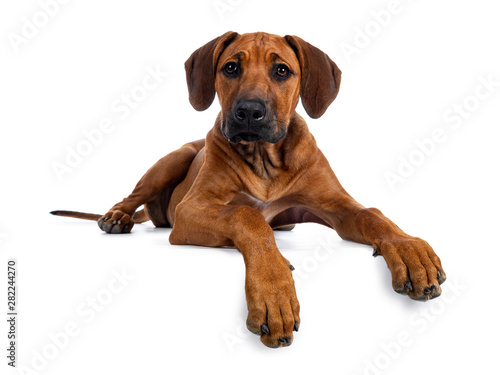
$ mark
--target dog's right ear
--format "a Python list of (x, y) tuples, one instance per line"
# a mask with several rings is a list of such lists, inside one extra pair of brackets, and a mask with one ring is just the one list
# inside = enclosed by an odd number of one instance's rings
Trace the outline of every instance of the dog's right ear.
[(230, 31), (214, 39), (195, 51), (185, 63), (186, 76), (189, 95), (189, 100), (191, 104), (196, 110), (201, 111), (206, 110), (211, 104), (215, 97), (215, 71), (219, 59), (224, 49), (240, 34)]

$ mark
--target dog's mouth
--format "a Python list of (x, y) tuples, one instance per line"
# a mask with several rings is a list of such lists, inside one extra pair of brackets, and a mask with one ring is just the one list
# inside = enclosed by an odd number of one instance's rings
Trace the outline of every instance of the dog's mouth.
[(287, 134), (287, 125), (277, 126), (270, 126), (269, 123), (266, 127), (262, 127), (253, 131), (247, 127), (246, 129), (239, 129), (231, 123), (224, 122), (221, 128), (223, 136), (230, 142), (236, 144), (236, 143), (245, 142), (249, 143), (261, 141), (272, 143), (277, 143)]
[(258, 141), (263, 140), (263, 137), (259, 134), (248, 132), (242, 132), (229, 137), (228, 140), (232, 143), (238, 143), (242, 141), (247, 142), (254, 142)]

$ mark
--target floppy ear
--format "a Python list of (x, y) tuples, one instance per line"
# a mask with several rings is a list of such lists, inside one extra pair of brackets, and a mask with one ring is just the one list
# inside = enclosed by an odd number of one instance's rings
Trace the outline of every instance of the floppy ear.
[(308, 115), (312, 118), (318, 118), (322, 116), (328, 107), (336, 97), (338, 93), (341, 79), (341, 71), (333, 61), (323, 52), (297, 36), (286, 35), (285, 39), (295, 52), (301, 67), (301, 83), (300, 94), (303, 105)]
[(185, 63), (186, 76), (189, 95), (189, 101), (196, 110), (202, 111), (208, 108), (214, 100), (215, 94), (215, 70), (220, 56), (224, 50), (238, 35), (236, 32), (227, 32), (219, 37), (214, 39), (195, 51)]

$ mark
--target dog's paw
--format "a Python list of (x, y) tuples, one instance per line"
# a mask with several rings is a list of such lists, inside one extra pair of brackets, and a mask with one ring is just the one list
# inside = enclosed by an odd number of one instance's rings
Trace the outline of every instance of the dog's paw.
[(112, 210), (101, 217), (98, 221), (98, 225), (101, 230), (107, 233), (115, 234), (122, 233), (130, 233), (131, 230), (134, 224), (134, 222), (130, 215), (118, 210)]
[(409, 237), (400, 239), (388, 241), (378, 241), (373, 245), (374, 249), (374, 256), (379, 255), (383, 256), (392, 274), (392, 282), (394, 290), (399, 293), (407, 295), (412, 299), (425, 301), (437, 297), (441, 294), (441, 290), (440, 286), (446, 279), (446, 275), (443, 269), (439, 258), (429, 244), (420, 238)]
[(261, 336), (261, 342), (267, 346), (273, 348), (283, 347), (291, 345), (293, 338), (293, 331), (298, 331), (300, 322), (299, 311), (300, 313), (300, 306), (296, 295), (294, 283), (292, 276), (291, 270), (285, 262), (281, 261), (277, 264), (274, 262), (269, 262), (265, 265), (261, 267), (257, 267), (253, 270), (247, 269), (245, 288), (248, 307), (247, 328), (252, 332)]

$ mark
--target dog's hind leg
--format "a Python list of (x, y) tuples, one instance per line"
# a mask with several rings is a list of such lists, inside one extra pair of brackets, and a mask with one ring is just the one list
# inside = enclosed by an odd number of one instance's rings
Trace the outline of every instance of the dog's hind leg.
[(177, 150), (165, 156), (152, 166), (139, 181), (131, 194), (120, 202), (116, 204), (104, 215), (98, 221), (99, 228), (107, 233), (129, 233), (134, 224), (134, 214), (138, 207), (144, 204), (145, 209), (140, 218), (143, 221), (147, 221), (144, 214), (157, 226), (170, 226), (165, 214), (171, 194), (176, 185), (180, 183), (185, 177), (193, 160), (198, 153), (205, 146), (205, 141), (204, 139), (188, 143)]

